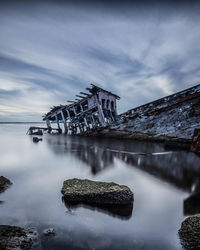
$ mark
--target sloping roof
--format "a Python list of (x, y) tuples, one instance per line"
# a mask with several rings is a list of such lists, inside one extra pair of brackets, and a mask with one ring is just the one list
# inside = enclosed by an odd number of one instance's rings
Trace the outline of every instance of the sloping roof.
[[(121, 98), (117, 95), (111, 92), (97, 86), (93, 84), (91, 84), (91, 88), (87, 88), (85, 89), (89, 91), (89, 93), (85, 93), (81, 92), (80, 93), (82, 96), (79, 95), (75, 95), (78, 96), (80, 98), (82, 97), (82, 99), (76, 99), (78, 101), (67, 101), (72, 103), (71, 104), (65, 105), (61, 105), (52, 107), (50, 111), (46, 114), (42, 117), (44, 117), (43, 119), (44, 121), (46, 117), (51, 115), (58, 110), (61, 109), (69, 108), (74, 106), (86, 100), (92, 96), (100, 91), (102, 91), (110, 95), (113, 95), (116, 99), (120, 99)], [(82, 95), (86, 95), (84, 96)]]
[(85, 89), (89, 90), (90, 93), (94, 94), (98, 92), (99, 91), (103, 91), (107, 93), (108, 94), (112, 95), (116, 97), (116, 99), (120, 99), (121, 98), (117, 95), (111, 92), (97, 86), (93, 84), (91, 84), (92, 88), (87, 88)]

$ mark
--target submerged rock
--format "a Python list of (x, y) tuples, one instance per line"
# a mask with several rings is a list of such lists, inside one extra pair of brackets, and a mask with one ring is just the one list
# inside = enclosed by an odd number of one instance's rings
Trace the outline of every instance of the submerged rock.
[(182, 246), (187, 249), (191, 250), (195, 249), (194, 250), (200, 249), (200, 214), (196, 214), (198, 215), (194, 215), (187, 218), (183, 221), (180, 229), (179, 230), (179, 234), (181, 241)]
[(12, 185), (12, 182), (10, 180), (3, 176), (0, 176), (0, 193), (6, 190), (6, 189)]
[(85, 179), (86, 180), (76, 179), (70, 179), (65, 181), (64, 180), (63, 186), (61, 192), (65, 201), (72, 203), (98, 204), (105, 205), (109, 205), (117, 204), (115, 205), (129, 204), (133, 203), (133, 194), (131, 190), (126, 186), (117, 184), (112, 182), (110, 183), (93, 181)]
[(32, 249), (33, 246), (38, 244), (39, 240), (39, 237), (37, 231), (32, 229), (24, 229), (20, 227), (15, 226), (1, 225), (0, 226), (0, 249), (5, 250), (17, 249), (18, 250), (28, 250)]
[(56, 233), (55, 232), (54, 228), (46, 228), (48, 229), (44, 229), (43, 234), (45, 236), (55, 236)]

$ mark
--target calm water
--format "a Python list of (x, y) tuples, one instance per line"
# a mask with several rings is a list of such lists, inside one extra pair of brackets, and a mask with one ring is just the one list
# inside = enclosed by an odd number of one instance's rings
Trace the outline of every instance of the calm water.
[[(181, 249), (177, 233), (182, 221), (190, 211), (184, 211), (184, 202), (199, 185), (200, 175), (200, 158), (185, 150), (175, 151), (163, 144), (112, 139), (96, 138), (87, 138), (75, 136), (53, 135), (44, 134), (43, 141), (35, 145), (32, 141), (32, 137), (25, 134), (30, 124), (12, 125), (0, 125), (0, 174), (10, 179), (13, 183), (12, 187), (0, 195), (0, 200), (4, 202), (0, 204), (0, 224), (16, 225), (26, 227), (36, 227), (40, 234), (45, 228), (53, 227), (56, 231), (56, 236), (48, 239), (41, 238), (42, 249), (153, 249)], [(109, 211), (105, 209), (80, 206), (76, 207), (69, 207), (64, 204), (60, 191), (64, 180), (75, 177), (108, 182), (112, 181), (129, 186), (134, 193), (135, 198), (133, 208), (128, 211)], [(138, 154), (134, 152), (147, 153), (147, 155)], [(169, 152), (165, 154), (156, 154), (161, 152)]]

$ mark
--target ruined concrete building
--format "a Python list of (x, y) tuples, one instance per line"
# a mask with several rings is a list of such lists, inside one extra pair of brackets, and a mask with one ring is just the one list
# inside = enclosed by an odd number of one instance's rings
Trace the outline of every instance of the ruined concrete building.
[(200, 129), (200, 84), (173, 94), (154, 101), (135, 108), (131, 109), (124, 113), (117, 116), (116, 100), (120, 97), (92, 84), (90, 88), (86, 89), (90, 92), (88, 93), (79, 92), (78, 98), (69, 105), (61, 105), (54, 108), (43, 117), (46, 122), (50, 133), (51, 131), (51, 123), (58, 123), (58, 129), (61, 133), (60, 123), (64, 124), (65, 133), (72, 134), (81, 134), (95, 136), (103, 136), (124, 138), (145, 139), (164, 141), (165, 140), (171, 140), (183, 142), (190, 142), (192, 138), (195, 129)]
[(116, 100), (120, 99), (120, 97), (93, 84), (91, 84), (91, 88), (85, 88), (90, 92), (88, 93), (81, 92), (76, 97), (75, 101), (67, 101), (72, 104), (66, 105), (54, 106), (51, 111), (46, 114), (43, 119), (46, 122), (49, 129), (51, 131), (51, 123), (57, 123), (58, 127), (61, 133), (60, 123), (64, 124), (64, 133), (75, 134), (80, 134), (90, 130), (95, 129), (99, 127), (104, 127), (112, 122), (116, 121), (117, 115), (117, 111)]

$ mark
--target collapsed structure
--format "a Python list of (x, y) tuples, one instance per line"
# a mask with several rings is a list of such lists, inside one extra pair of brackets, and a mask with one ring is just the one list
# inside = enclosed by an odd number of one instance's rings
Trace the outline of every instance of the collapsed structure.
[(91, 84), (91, 88), (85, 88), (90, 92), (88, 93), (81, 92), (76, 97), (75, 101), (67, 101), (71, 104), (67, 105), (54, 106), (48, 113), (44, 115), (43, 120), (46, 121), (49, 131), (51, 131), (51, 123), (57, 123), (59, 131), (61, 131), (60, 123), (64, 123), (64, 132), (70, 134), (79, 134), (83, 133), (99, 127), (103, 127), (117, 120), (117, 111), (116, 100), (120, 99), (120, 97), (116, 95), (93, 84)]
[(56, 129), (60, 134), (62, 131), (60, 126), (60, 122), (64, 124), (65, 133), (72, 134), (81, 134), (95, 136), (102, 136), (139, 139), (157, 140), (161, 141), (170, 140), (182, 142), (191, 142), (195, 127), (196, 129), (200, 129), (200, 84), (154, 101), (129, 110), (121, 115), (117, 116), (117, 111), (116, 102), (120, 97), (106, 90), (91, 84), (91, 87), (86, 89), (90, 92), (88, 93), (80, 92), (77, 99), (68, 105), (62, 105), (54, 107), (43, 117), (47, 124), (48, 133), (52, 131), (51, 123), (57, 123), (58, 127)]

